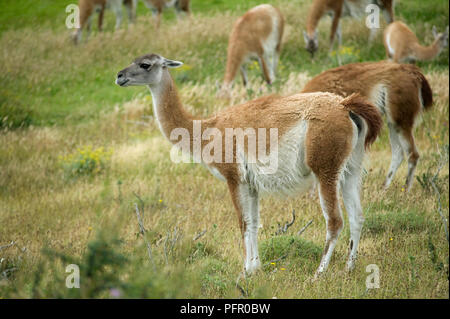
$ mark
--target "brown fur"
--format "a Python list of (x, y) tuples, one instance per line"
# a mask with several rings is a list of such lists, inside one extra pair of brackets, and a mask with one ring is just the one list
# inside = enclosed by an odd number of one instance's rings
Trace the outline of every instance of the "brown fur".
[(332, 29), (330, 35), (330, 43), (334, 38), (337, 27), (341, 14), (344, 0), (314, 0), (308, 12), (306, 28), (308, 35), (312, 37), (318, 25), (320, 20), (326, 12), (331, 11), (334, 13), (334, 16), (332, 24)]
[[(200, 118), (193, 116), (186, 112), (180, 100), (174, 82), (167, 72), (162, 81), (167, 88), (160, 107), (163, 111), (159, 118), (164, 135), (168, 137), (173, 129), (182, 127), (188, 130), (192, 141), (194, 133), (192, 129), (194, 120), (201, 120), (202, 133), (209, 128), (218, 128), (225, 137), (225, 128), (239, 127), (244, 128), (277, 128), (279, 139), (300, 120), (316, 121), (318, 122), (310, 127), (320, 126), (320, 130), (330, 132), (324, 135), (329, 141), (336, 137), (335, 132), (342, 131), (342, 127), (352, 128), (348, 112), (352, 109), (353, 96), (350, 101), (339, 98), (335, 95), (322, 94), (304, 95), (296, 95), (285, 97), (281, 97), (274, 95), (264, 97), (238, 105), (232, 106), (208, 118)], [(235, 163), (216, 163), (212, 164), (226, 177), (237, 174)], [(201, 141), (202, 149), (209, 141)], [(337, 139), (344, 137), (340, 135)], [(338, 111), (335, 110), (338, 105)]]
[(366, 99), (362, 97), (359, 93), (355, 93), (348, 97), (341, 102), (348, 110), (363, 118), (367, 124), (368, 130), (365, 141), (365, 147), (367, 148), (375, 141), (381, 130), (383, 122), (380, 113), (373, 105), (368, 103)]
[[(418, 60), (430, 60), (436, 57), (442, 50), (444, 46), (442, 39), (446, 34), (442, 34), (439, 38), (438, 36), (430, 46), (422, 46), (414, 33), (410, 30), (406, 24), (400, 21), (397, 21), (392, 23), (385, 29), (383, 38), (387, 56), (393, 59), (394, 62), (406, 62), (410, 61), (414, 62)], [(389, 46), (395, 51), (393, 55), (389, 52)], [(447, 42), (448, 40), (448, 30), (447, 32)], [(389, 36), (389, 44), (388, 46), (388, 38)]]
[(259, 10), (251, 9), (235, 22), (229, 38), (226, 69), (224, 80), (224, 84), (229, 85), (234, 79), (239, 69), (244, 62), (245, 58), (250, 55), (255, 55), (261, 61), (264, 78), (270, 85), (272, 80), (269, 75), (268, 67), (263, 59), (264, 49), (262, 43), (269, 36), (272, 31), (272, 20), (273, 10), (275, 11), (279, 21), (278, 44), (276, 50), (279, 55), (281, 48), (281, 42), (284, 29), (284, 18), (278, 8), (271, 7), (258, 7)]
[(99, 30), (103, 29), (102, 28), (102, 24), (104, 8), (105, 8), (107, 0), (79, 0), (80, 18), (80, 27), (81, 29), (85, 28), (89, 18), (94, 12), (95, 7), (97, 6), (101, 7), (101, 8), (98, 25)]
[(419, 78), (421, 85), (421, 90), (423, 105), (425, 109), (426, 110), (430, 109), (433, 104), (433, 95), (432, 90), (427, 80), (423, 74), (419, 72), (418, 71), (417, 76)]
[[(413, 139), (413, 128), (417, 117), (423, 108), (419, 94), (420, 89), (424, 110), (430, 109), (433, 102), (432, 95), (432, 91), (426, 79), (417, 66), (405, 64), (400, 64), (383, 61), (381, 62), (372, 62), (348, 64), (337, 68), (328, 70), (320, 74), (307, 83), (302, 92), (310, 92), (323, 91), (330, 92), (344, 96), (348, 96), (354, 93), (358, 93), (376, 105), (377, 102), (373, 95), (373, 89), (379, 85), (383, 85), (387, 90), (387, 99), (384, 106), (377, 105), (380, 110), (384, 113), (388, 113), (392, 119), (389, 130), (394, 129), (402, 134), (408, 142), (410, 148), (406, 151), (410, 162), (415, 168), (419, 155)], [(411, 179), (406, 182), (410, 185)]]

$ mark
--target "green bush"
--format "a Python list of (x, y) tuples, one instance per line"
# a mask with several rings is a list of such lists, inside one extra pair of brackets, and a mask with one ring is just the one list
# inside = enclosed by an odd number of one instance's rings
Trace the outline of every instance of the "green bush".
[(59, 157), (60, 162), (65, 172), (68, 177), (75, 177), (85, 175), (94, 175), (99, 173), (105, 169), (109, 161), (112, 154), (112, 150), (106, 151), (101, 147), (95, 149), (90, 146), (79, 148), (75, 153), (64, 156)]

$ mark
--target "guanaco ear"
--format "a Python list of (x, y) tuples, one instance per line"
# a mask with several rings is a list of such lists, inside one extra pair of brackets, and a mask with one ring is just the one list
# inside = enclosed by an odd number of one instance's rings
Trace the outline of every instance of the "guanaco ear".
[(171, 68), (175, 68), (179, 67), (184, 64), (183, 63), (179, 61), (171, 60), (164, 58), (162, 65), (165, 67)]

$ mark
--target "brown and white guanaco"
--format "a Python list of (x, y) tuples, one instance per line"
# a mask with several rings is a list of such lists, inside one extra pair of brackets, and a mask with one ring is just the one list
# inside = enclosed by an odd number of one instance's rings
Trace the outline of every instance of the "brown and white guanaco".
[[(137, 58), (126, 68), (117, 73), (116, 84), (123, 87), (135, 85), (147, 86), (151, 92), (155, 118), (164, 136), (177, 146), (180, 136), (172, 133), (182, 131), (188, 137), (189, 145), (187, 152), (195, 156), (196, 148), (204, 154), (211, 152), (211, 133), (220, 139), (213, 141), (219, 153), (218, 160), (204, 163), (214, 175), (226, 181), (234, 205), (237, 212), (244, 245), (245, 271), (251, 274), (261, 266), (258, 250), (257, 236), (259, 223), (259, 196), (265, 193), (277, 193), (294, 194), (307, 189), (317, 180), (321, 207), (326, 221), (325, 249), (316, 276), (326, 270), (343, 224), (339, 200), (340, 190), (349, 216), (350, 230), (350, 247), (347, 267), (350, 271), (354, 267), (363, 220), (359, 191), (362, 163), (365, 150), (376, 138), (382, 125), (381, 115), (375, 107), (357, 94), (345, 98), (331, 93), (320, 93), (297, 94), (287, 97), (269, 96), (227, 108), (210, 117), (200, 118), (191, 115), (184, 109), (168, 68), (180, 67), (181, 62), (170, 60), (156, 54), (148, 54)], [(227, 132), (235, 132), (239, 129), (255, 133), (258, 140), (264, 138), (266, 130), (277, 129), (276, 139), (270, 141), (270, 152), (258, 153), (258, 161), (250, 161), (256, 151), (252, 150), (244, 138), (240, 139), (233, 133), (227, 140)], [(278, 168), (269, 174), (265, 169), (266, 158), (276, 158)], [(223, 161), (223, 156), (231, 145), (231, 161)], [(248, 142), (251, 134), (246, 136)]]
[(449, 28), (447, 25), (446, 31), (442, 33), (438, 33), (435, 26), (433, 26), (432, 31), (434, 42), (428, 46), (421, 45), (415, 34), (410, 30), (406, 24), (400, 21), (396, 21), (387, 26), (384, 32), (384, 44), (386, 51), (386, 55), (395, 62), (412, 62), (430, 60), (434, 58), (440, 54), (442, 50), (448, 46)]
[(284, 18), (279, 9), (267, 4), (263, 4), (255, 7), (248, 11), (234, 23), (229, 39), (225, 74), (221, 91), (219, 95), (226, 95), (230, 88), (238, 71), (240, 71), (245, 87), (248, 82), (246, 67), (245, 63), (252, 59), (257, 60), (263, 73), (263, 77), (268, 84), (274, 83), (275, 76), (281, 49), (281, 44), (284, 28)]

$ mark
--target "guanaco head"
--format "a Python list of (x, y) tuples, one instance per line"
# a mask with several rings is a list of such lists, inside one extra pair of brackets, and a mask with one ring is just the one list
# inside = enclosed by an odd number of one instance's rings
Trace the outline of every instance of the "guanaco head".
[(305, 43), (305, 47), (307, 51), (311, 54), (311, 57), (314, 57), (314, 53), (318, 50), (318, 40), (317, 29), (311, 37), (306, 31), (303, 31), (304, 39)]
[(436, 26), (433, 26), (432, 31), (433, 36), (435, 40), (435, 41), (439, 41), (440, 47), (443, 48), (447, 47), (448, 46), (449, 34), (449, 26), (447, 26), (446, 31), (442, 33), (438, 33), (437, 30)]
[(123, 87), (129, 86), (152, 85), (157, 85), (161, 80), (164, 68), (175, 68), (180, 66), (184, 63), (178, 61), (170, 60), (156, 54), (148, 54), (143, 56), (142, 56), (135, 59), (130, 66), (118, 72), (115, 83)]

